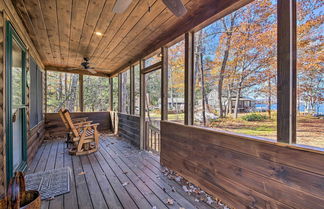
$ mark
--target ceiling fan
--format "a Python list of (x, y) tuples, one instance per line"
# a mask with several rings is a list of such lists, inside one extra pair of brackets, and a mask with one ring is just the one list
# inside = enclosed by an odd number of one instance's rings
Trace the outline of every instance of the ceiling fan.
[[(182, 2), (182, 0), (162, 0), (164, 4), (168, 7), (173, 14), (178, 17), (183, 16), (187, 11), (187, 10)], [(117, 0), (113, 9), (113, 13), (114, 12), (119, 14), (122, 13), (128, 8), (132, 1), (133, 0)]]
[(90, 58), (88, 57), (84, 57), (83, 60), (84, 61), (80, 63), (81, 67), (71, 68), (67, 70), (86, 70), (93, 74), (96, 74), (97, 73), (96, 70), (93, 70), (98, 68), (90, 67)]

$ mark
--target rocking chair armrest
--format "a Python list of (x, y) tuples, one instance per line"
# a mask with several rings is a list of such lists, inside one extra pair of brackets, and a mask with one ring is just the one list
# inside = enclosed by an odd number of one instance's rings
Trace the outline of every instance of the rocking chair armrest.
[(75, 123), (74, 126), (83, 126), (89, 124), (93, 123), (91, 122), (93, 121), (84, 121), (86, 122)]
[(74, 121), (77, 122), (86, 122), (88, 118), (89, 117), (85, 117), (81, 118), (72, 118), (73, 123)]
[(85, 127), (96, 127), (101, 124), (97, 123), (94, 123), (96, 124), (89, 124), (82, 126)]

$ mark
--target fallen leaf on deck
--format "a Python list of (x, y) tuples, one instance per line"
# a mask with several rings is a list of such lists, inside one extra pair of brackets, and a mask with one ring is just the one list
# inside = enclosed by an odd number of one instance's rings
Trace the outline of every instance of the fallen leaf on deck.
[(168, 199), (166, 203), (170, 205), (173, 205), (174, 203), (174, 201), (172, 199)]
[(178, 176), (174, 179), (178, 182), (180, 182), (182, 178), (179, 176)]
[(128, 172), (126, 171), (122, 173), (126, 175)]
[(185, 192), (189, 192), (188, 188), (185, 186), (182, 187)]
[(54, 196), (50, 197), (45, 200), (49, 201), (54, 200)]
[(83, 171), (78, 174), (79, 175), (85, 175), (87, 173)]
[(207, 197), (207, 202), (208, 204), (212, 204), (214, 201), (210, 198), (212, 197)]

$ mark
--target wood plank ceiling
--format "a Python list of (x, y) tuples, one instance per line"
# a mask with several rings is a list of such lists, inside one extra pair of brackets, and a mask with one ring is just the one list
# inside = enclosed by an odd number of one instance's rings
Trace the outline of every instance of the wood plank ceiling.
[[(98, 68), (102, 68), (104, 72), (110, 74), (121, 70), (130, 63), (163, 45), (185, 32), (204, 21), (208, 18), (238, 2), (242, 2), (244, 0), (228, 0), (224, 1), (206, 0), (182, 0), (188, 11), (186, 15), (180, 18), (173, 15), (166, 7), (161, 0), (133, 0), (131, 4), (125, 12), (121, 14), (115, 14), (112, 10), (116, 0), (13, 0), (13, 3), (38, 51), (45, 66), (53, 66), (62, 68), (71, 67), (78, 67), (85, 56), (90, 57), (91, 66)], [(96, 35), (96, 31), (102, 33), (102, 36)]]

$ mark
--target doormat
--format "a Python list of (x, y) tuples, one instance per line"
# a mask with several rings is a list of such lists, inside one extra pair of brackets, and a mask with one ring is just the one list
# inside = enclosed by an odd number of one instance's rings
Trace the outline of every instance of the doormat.
[(58, 169), (50, 170), (44, 172), (40, 172), (31, 174), (25, 176), (26, 184), (26, 189), (29, 190), (36, 190), (40, 192), (41, 198), (43, 200), (48, 199), (52, 199), (56, 196), (64, 194), (70, 192), (70, 168), (68, 167)]

